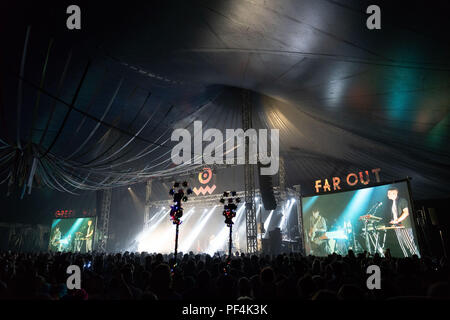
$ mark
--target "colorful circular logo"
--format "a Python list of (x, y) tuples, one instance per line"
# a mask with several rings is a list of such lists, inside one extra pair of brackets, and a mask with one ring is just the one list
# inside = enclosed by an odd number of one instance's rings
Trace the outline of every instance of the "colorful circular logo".
[(199, 182), (203, 184), (206, 184), (211, 180), (212, 176), (212, 170), (209, 168), (203, 168), (203, 171), (199, 173), (198, 178)]

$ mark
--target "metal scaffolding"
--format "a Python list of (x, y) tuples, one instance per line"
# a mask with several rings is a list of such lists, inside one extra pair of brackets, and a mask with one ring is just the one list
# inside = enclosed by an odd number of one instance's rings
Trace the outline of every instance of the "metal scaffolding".
[(100, 236), (98, 242), (97, 250), (100, 252), (105, 252), (109, 233), (109, 222), (111, 202), (112, 193), (112, 189), (110, 188), (102, 191), (102, 197), (100, 217)]
[(281, 157), (279, 159), (279, 185), (281, 198), (283, 201), (286, 200), (286, 179), (285, 164), (284, 159), (285, 158)]
[[(246, 223), (247, 249), (247, 254), (252, 254), (257, 253), (257, 227), (255, 203), (255, 197), (254, 164), (249, 164), (249, 139), (244, 137), (245, 141), (245, 153), (244, 176), (245, 197)], [(243, 130), (245, 131), (252, 128), (252, 107), (250, 91), (244, 89), (242, 95), (243, 95), (242, 114)]]
[(297, 200), (297, 207), (298, 227), (300, 235), (299, 242), (299, 246), (302, 254), (305, 254), (305, 250), (304, 243), (305, 243), (303, 225), (303, 219), (302, 202), (301, 189), (300, 185), (294, 185), (295, 193), (295, 197)]

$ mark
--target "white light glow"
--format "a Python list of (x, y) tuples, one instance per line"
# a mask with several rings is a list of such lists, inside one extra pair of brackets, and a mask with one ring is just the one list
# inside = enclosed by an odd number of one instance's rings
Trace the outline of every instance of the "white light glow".
[(272, 219), (273, 211), (275, 210), (271, 210), (271, 212), (270, 212), (268, 217), (266, 219), (264, 223), (264, 229), (266, 232), (267, 234), (268, 230), (268, 227), (270, 223), (271, 217)]
[[(208, 254), (213, 255), (214, 253), (218, 251), (218, 249), (224, 246), (226, 239), (229, 234), (229, 229), (225, 224), (224, 226), (219, 233), (211, 242), (209, 246), (206, 251)], [(241, 217), (245, 207), (245, 203), (241, 205), (236, 214), (235, 221), (239, 221)]]
[(292, 207), (295, 201), (296, 200), (288, 200), (282, 213), (282, 218), (280, 222), (278, 227), (283, 230), (286, 228), (286, 225), (289, 218)]
[(206, 216), (202, 215), (202, 217), (198, 222), (194, 228), (189, 235), (187, 239), (183, 241), (183, 243), (180, 247), (180, 251), (186, 252), (188, 251), (200, 232), (205, 226), (217, 206), (216, 204), (206, 215)]
[[(175, 225), (170, 220), (170, 224), (166, 226), (165, 231), (164, 230), (160, 236), (154, 237), (153, 238), (150, 245), (152, 249), (152, 251), (159, 252), (169, 252), (174, 245), (174, 242), (169, 241), (171, 237), (175, 238)], [(194, 208), (189, 209), (184, 215), (184, 220), (183, 218), (182, 223), (186, 220), (188, 220), (191, 215), (193, 214), (194, 210)], [(182, 225), (181, 223), (180, 228)]]

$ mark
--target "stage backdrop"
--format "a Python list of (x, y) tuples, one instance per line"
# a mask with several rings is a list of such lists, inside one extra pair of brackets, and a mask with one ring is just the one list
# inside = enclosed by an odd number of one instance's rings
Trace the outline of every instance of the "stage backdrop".
[(92, 251), (96, 226), (96, 217), (87, 217), (85, 218), (54, 219), (52, 223), (50, 236), (49, 247), (49, 251), (61, 251), (80, 252), (85, 253), (89, 251)]
[(390, 184), (350, 191), (302, 198), (303, 223), (306, 253), (320, 256), (324, 256), (334, 252), (345, 255), (350, 248), (356, 253), (366, 251), (373, 254), (377, 252), (384, 256), (385, 250), (389, 248), (392, 256), (404, 257), (419, 253), (416, 230), (414, 221), (408, 184), (404, 182)]

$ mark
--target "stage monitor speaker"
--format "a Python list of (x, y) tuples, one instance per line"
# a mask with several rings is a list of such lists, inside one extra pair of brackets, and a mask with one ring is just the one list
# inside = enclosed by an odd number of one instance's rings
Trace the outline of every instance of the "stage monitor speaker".
[(273, 188), (273, 177), (269, 175), (262, 175), (260, 174), (261, 170), (260, 171), (261, 167), (266, 167), (266, 166), (259, 163), (258, 165), (259, 185), (259, 186), (261, 197), (264, 207), (265, 210), (275, 210), (277, 206)]

